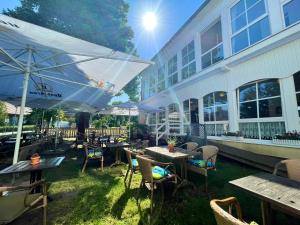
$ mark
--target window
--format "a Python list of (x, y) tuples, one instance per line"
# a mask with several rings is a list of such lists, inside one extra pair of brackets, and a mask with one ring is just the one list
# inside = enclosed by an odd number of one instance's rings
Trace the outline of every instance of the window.
[(155, 132), (156, 122), (156, 113), (152, 113), (148, 114), (148, 121), (149, 127), (151, 132)]
[(232, 7), (230, 12), (231, 14), (232, 39), (232, 52), (236, 53), (256, 43), (265, 38), (271, 34), (268, 15), (266, 9), (265, 0), (241, 0)]
[[(163, 107), (158, 108), (162, 111), (158, 112), (158, 124), (159, 126), (163, 125), (166, 121), (166, 109), (167, 108)], [(162, 126), (159, 130), (159, 132), (161, 132), (165, 131), (166, 127), (167, 126)]]
[(221, 135), (223, 134), (225, 129), (223, 128), (227, 125), (228, 117), (228, 112), (227, 93), (225, 92), (215, 92), (207, 95), (203, 97), (204, 107), (204, 121), (209, 124), (208, 127), (208, 135), (210, 136)]
[(208, 67), (224, 59), (223, 47), (222, 42), (222, 34), (221, 21), (219, 21), (201, 35), (201, 39), (202, 57), (202, 67), (203, 69)]
[(177, 103), (173, 103), (168, 106), (168, 114), (169, 128), (169, 132), (172, 133), (180, 133), (180, 120), (179, 105)]
[(171, 58), (168, 62), (168, 86), (171, 86), (176, 84), (177, 82), (178, 84), (178, 80), (177, 63), (177, 55), (175, 55), (175, 56)]
[(142, 83), (142, 89), (141, 87), (142, 95), (142, 99), (144, 100), (148, 98), (149, 96), (149, 77), (147, 76), (143, 76)]
[(272, 139), (275, 134), (279, 134), (285, 132), (285, 124), (282, 120), (282, 112), (281, 97), (279, 79), (268, 79), (248, 84), (243, 86), (238, 89), (239, 107), (239, 112), (240, 122), (239, 126), (242, 133), (246, 138), (261, 139)]
[(195, 135), (197, 134), (196, 130), (198, 126), (196, 126), (195, 125), (195, 129), (190, 129), (194, 127), (190, 125), (199, 124), (199, 114), (198, 99), (188, 99), (183, 102), (184, 120), (184, 132), (186, 133), (190, 133), (191, 135)]
[(151, 96), (155, 94), (156, 92), (156, 84), (155, 75), (154, 77), (151, 73), (149, 80), (149, 96)]
[(165, 65), (164, 65), (158, 69), (157, 85), (157, 92), (160, 92), (165, 89)]
[(280, 92), (280, 87), (278, 79), (268, 79), (270, 80), (265, 80), (240, 87), (239, 90), (240, 119), (258, 118), (277, 117), (281, 117), (282, 115), (281, 101)]
[(195, 54), (194, 41), (192, 41), (186, 46), (182, 49), (182, 80), (186, 79), (196, 73), (196, 69)]
[(299, 21), (300, 21), (300, 12), (299, 14), (300, 6), (300, 0), (291, 0), (283, 6), (283, 10), (285, 23), (286, 26), (289, 26)]
[(294, 75), (294, 79), (296, 94), (297, 102), (298, 110), (299, 118), (300, 116), (300, 72), (299, 72), (295, 74)]

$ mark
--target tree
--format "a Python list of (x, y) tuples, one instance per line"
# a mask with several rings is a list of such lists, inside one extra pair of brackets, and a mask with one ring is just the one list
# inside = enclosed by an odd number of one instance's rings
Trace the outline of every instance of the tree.
[(0, 101), (0, 126), (4, 126), (5, 124), (5, 120), (7, 117), (7, 112), (6, 107), (4, 103)]
[[(21, 0), (21, 6), (12, 10), (8, 9), (3, 11), (4, 14), (35, 24), (45, 27), (97, 44), (101, 45), (120, 51), (135, 54), (134, 46), (132, 42), (133, 32), (127, 23), (127, 17), (129, 6), (126, 1), (122, 0), (53, 0), (49, 1), (41, 0)], [(138, 79), (134, 78), (123, 90), (132, 100), (136, 100), (138, 95)]]

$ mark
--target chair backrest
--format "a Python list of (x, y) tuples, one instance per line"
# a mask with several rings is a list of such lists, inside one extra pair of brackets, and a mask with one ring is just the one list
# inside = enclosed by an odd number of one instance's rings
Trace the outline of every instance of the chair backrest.
[(186, 145), (188, 147), (186, 147), (188, 151), (192, 151), (196, 150), (197, 146), (198, 148), (198, 143), (194, 142), (187, 142)]
[(285, 160), (280, 161), (280, 163), (275, 166), (274, 171), (275, 176), (277, 173), (278, 168), (280, 164), (282, 164), (286, 166), (287, 171), (287, 175), (289, 179), (295, 180), (300, 182), (300, 159), (289, 159)]
[(217, 154), (219, 150), (216, 146), (208, 145), (204, 146), (202, 148), (203, 152), (202, 150), (203, 156), (203, 160), (208, 160), (209, 158), (214, 165), (215, 165), (217, 157)]
[(143, 140), (142, 143), (142, 148), (150, 147), (149, 146), (149, 140)]
[(18, 159), (20, 161), (24, 160), (28, 160), (30, 156), (39, 151), (41, 144), (41, 143), (42, 142), (38, 141), (33, 144), (21, 147), (20, 150), (19, 156)]
[(128, 148), (124, 148), (124, 152), (125, 151), (129, 166), (132, 170), (133, 167), (132, 162), (132, 151)]
[(139, 166), (142, 177), (142, 179), (145, 181), (143, 182), (152, 183), (153, 181), (152, 170), (152, 166), (154, 161), (148, 158), (138, 155), (136, 157), (138, 161)]
[[(218, 225), (249, 225), (249, 224), (242, 221), (241, 209), (239, 204), (235, 198), (227, 198), (229, 199), (221, 200), (212, 200), (210, 203), (210, 205), (214, 213), (217, 224)], [(236, 207), (237, 217), (239, 218), (234, 217), (231, 213), (232, 213), (232, 206), (234, 206)], [(228, 208), (228, 212), (221, 207)]]

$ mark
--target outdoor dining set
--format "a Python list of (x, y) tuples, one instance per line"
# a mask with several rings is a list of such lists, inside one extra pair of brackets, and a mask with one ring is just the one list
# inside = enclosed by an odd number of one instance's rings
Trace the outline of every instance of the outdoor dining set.
[[(107, 154), (114, 155), (116, 160), (109, 167), (128, 164), (124, 180), (126, 190), (130, 190), (133, 176), (137, 173), (141, 174), (141, 178), (138, 197), (145, 186), (150, 192), (150, 212), (152, 213), (155, 207), (154, 195), (157, 188), (161, 190), (163, 201), (164, 197), (164, 185), (167, 183), (172, 185), (172, 196), (176, 195), (181, 189), (188, 187), (197, 189), (196, 185), (189, 179), (189, 171), (204, 176), (204, 193), (209, 197), (209, 186), (208, 178), (212, 171), (222, 174), (222, 170), (217, 170), (217, 158), (219, 151), (218, 147), (211, 145), (200, 146), (197, 142), (190, 141), (180, 144), (173, 149), (168, 146), (150, 146), (150, 140), (135, 140), (129, 141), (125, 136), (98, 136), (92, 133), (89, 137), (83, 139), (77, 138), (74, 144), (75, 148), (84, 155), (81, 171), (85, 172), (90, 161), (99, 162), (100, 171), (104, 171), (105, 158)], [(46, 140), (42, 139), (22, 148), (20, 152), (20, 161), (0, 171), (0, 175), (30, 173), (29, 184), (20, 186), (0, 187), (0, 208), (1, 212), (0, 219), (0, 224), (7, 224), (27, 211), (36, 208), (43, 208), (43, 224), (46, 224), (48, 200), (52, 200), (51, 196), (47, 195), (46, 183), (42, 175), (43, 171), (60, 166), (65, 156), (37, 155), (35, 150)], [(283, 160), (275, 166), (273, 174), (263, 172), (228, 182), (234, 188), (238, 188), (247, 192), (261, 200), (263, 224), (268, 225), (273, 224), (274, 214), (277, 210), (296, 216), (300, 216), (300, 178), (299, 174), (300, 166), (300, 160)], [(247, 224), (243, 219), (240, 205), (236, 197), (231, 197), (221, 200), (211, 200), (210, 205), (214, 213), (218, 225), (225, 224)], [(282, 171), (282, 165), (286, 165), (287, 177), (278, 176)], [(38, 162), (33, 161), (35, 156), (38, 158)], [(257, 224), (251, 221), (251, 225)], [(232, 215), (234, 211), (236, 216)]]

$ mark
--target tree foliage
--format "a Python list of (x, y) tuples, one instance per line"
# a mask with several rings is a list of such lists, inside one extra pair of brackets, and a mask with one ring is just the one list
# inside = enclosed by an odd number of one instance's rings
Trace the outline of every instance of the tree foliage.
[(7, 117), (7, 111), (4, 103), (2, 102), (0, 102), (0, 126), (6, 125), (5, 124), (5, 120)]
[[(41, 0), (21, 0), (21, 5), (12, 10), (8, 9), (3, 11), (4, 14), (35, 24), (45, 27), (97, 44), (101, 45), (120, 51), (135, 54), (134, 46), (132, 42), (133, 32), (127, 23), (127, 17), (129, 6), (127, 2), (123, 0), (53, 0), (49, 1)], [(137, 99), (138, 93), (138, 83), (137, 78), (129, 83), (124, 89), (124, 92), (127, 93), (132, 100)]]

